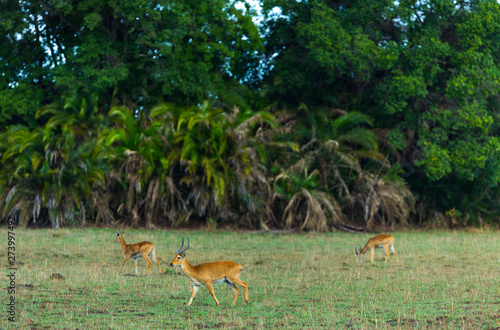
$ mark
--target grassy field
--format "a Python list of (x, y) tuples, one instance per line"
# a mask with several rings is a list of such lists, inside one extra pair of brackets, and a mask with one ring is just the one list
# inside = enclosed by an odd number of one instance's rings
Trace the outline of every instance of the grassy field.
[[(399, 255), (399, 263), (392, 257), (385, 265), (383, 250), (376, 250), (374, 263), (370, 265), (368, 253), (362, 262), (355, 261), (353, 244), (364, 245), (371, 234), (354, 235), (345, 233), (279, 235), (267, 233), (128, 230), (125, 237), (128, 243), (146, 240), (154, 242), (163, 273), (159, 274), (157, 266), (153, 263), (150, 276), (145, 277), (146, 263), (139, 259), (139, 276), (134, 276), (133, 261), (128, 262), (122, 273), (116, 276), (124, 257), (120, 245), (112, 243), (117, 232), (109, 229), (16, 230), (16, 310), (16, 324), (7, 320), (8, 278), (3, 276), (1, 328), (224, 328), (269, 328), (273, 327), (300, 328), (495, 328), (500, 326), (500, 232), (396, 232), (394, 245)], [(189, 280), (167, 266), (186, 233), (191, 239), (191, 248), (186, 252), (191, 264), (231, 258), (245, 266), (240, 279), (249, 283), (250, 305), (245, 304), (243, 290), (239, 294), (236, 306), (232, 306), (232, 293), (224, 284), (213, 287), (220, 302), (218, 309), (206, 288), (200, 288), (192, 306), (187, 306), (192, 288)], [(0, 256), (7, 275), (7, 230), (1, 229), (0, 234), (4, 241)], [(51, 279), (52, 273), (61, 273), (65, 279)]]

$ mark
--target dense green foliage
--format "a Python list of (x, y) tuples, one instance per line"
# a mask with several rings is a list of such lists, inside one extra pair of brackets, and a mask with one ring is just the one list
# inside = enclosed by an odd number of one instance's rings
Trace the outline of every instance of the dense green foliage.
[(500, 27), (500, 7), (497, 1), (481, 1), (459, 2), (442, 0), (428, 1), (366, 1), (310, 2), (268, 1), (268, 7), (279, 6), (284, 10), (281, 19), (267, 21), (266, 54), (277, 54), (275, 67), (265, 79), (270, 99), (296, 107), (303, 102), (322, 109), (328, 107), (363, 112), (375, 118), (375, 126), (382, 129), (383, 139), (393, 149), (385, 151), (389, 158), (403, 164), (402, 168), (409, 171), (405, 177), (426, 208), (444, 211), (457, 207), (472, 217), (498, 208), (498, 194), (500, 149), (498, 119), (500, 68), (497, 37)]
[[(109, 104), (113, 98), (122, 104), (136, 106), (149, 106), (161, 97), (181, 105), (192, 105), (208, 98), (218, 98), (220, 102), (232, 105), (243, 100), (238, 99), (239, 81), (251, 76), (258, 65), (258, 53), (261, 46), (257, 27), (252, 23), (251, 15), (243, 15), (231, 2), (223, 0), (201, 2), (195, 1), (106, 1), (80, 1), (76, 3), (53, 1), (40, 2), (30, 1), (21, 2), (8, 0), (0, 21), (2, 73), (0, 103), (3, 123), (23, 122), (32, 123), (30, 116), (43, 104), (57, 101), (61, 93), (99, 94), (102, 103)], [(28, 93), (29, 98), (20, 98), (24, 93)]]
[(500, 149), (498, 108), (500, 104), (500, 6), (496, 0), (452, 1), (304, 1), (262, 0), (262, 15), (249, 5), (232, 1), (138, 1), (20, 2), (7, 0), (0, 16), (0, 157), (0, 209), (2, 216), (19, 215), (22, 223), (48, 221), (52, 226), (89, 221), (110, 224), (117, 219), (135, 226), (173, 226), (193, 218), (216, 225), (220, 223), (259, 228), (276, 227), (326, 231), (333, 225), (352, 223), (365, 226), (417, 223), (424, 219), (461, 223), (496, 222), (500, 213)]

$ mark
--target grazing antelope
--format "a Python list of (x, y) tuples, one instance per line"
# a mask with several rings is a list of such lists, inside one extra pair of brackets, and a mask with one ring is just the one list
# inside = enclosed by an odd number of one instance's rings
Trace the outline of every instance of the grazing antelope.
[(218, 307), (219, 303), (214, 293), (212, 284), (226, 283), (233, 292), (234, 296), (233, 301), (233, 305), (235, 305), (239, 289), (235, 286), (237, 284), (243, 287), (245, 291), (245, 301), (249, 304), (248, 289), (247, 283), (240, 280), (239, 276), (243, 266), (233, 261), (215, 261), (192, 266), (185, 257), (185, 252), (189, 247), (189, 237), (187, 247), (183, 248), (184, 239), (182, 237), (182, 243), (180, 248), (176, 250), (174, 259), (170, 264), (171, 267), (179, 267), (184, 274), (191, 280), (193, 287), (191, 297), (188, 304), (190, 306), (200, 286), (206, 286), (214, 299)]
[(393, 246), (394, 240), (394, 236), (387, 234), (381, 234), (374, 237), (370, 238), (364, 247), (358, 251), (358, 248), (355, 247), (355, 251), (357, 256), (358, 256), (360, 261), (361, 261), (364, 253), (369, 249), (371, 250), (371, 262), (373, 262), (374, 255), (375, 249), (380, 248), (384, 248), (386, 252), (386, 257), (384, 262), (388, 261), (390, 254), (389, 250), (393, 252), (396, 256), (396, 260), (398, 261), (398, 257), (396, 252)]
[(161, 274), (161, 268), (160, 264), (155, 255), (155, 245), (149, 241), (137, 242), (139, 243), (126, 244), (124, 237), (124, 231), (121, 232), (119, 231), (114, 242), (115, 243), (120, 243), (124, 253), (125, 259), (120, 269), (118, 274), (120, 273), (127, 262), (131, 257), (134, 261), (135, 267), (135, 273), (138, 274), (138, 270), (137, 261), (138, 258), (144, 258), (148, 266), (146, 276), (150, 275), (149, 274), (152, 262), (150, 261), (149, 257), (152, 257), (153, 261), (158, 265), (160, 274)]

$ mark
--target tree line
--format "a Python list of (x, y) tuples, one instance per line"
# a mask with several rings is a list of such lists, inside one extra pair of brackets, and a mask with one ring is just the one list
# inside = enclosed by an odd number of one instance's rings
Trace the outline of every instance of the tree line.
[(132, 226), (168, 227), (191, 221), (248, 228), (276, 228), (326, 231), (335, 225), (388, 226), (498, 223), (499, 208), (500, 152), (498, 109), (500, 85), (499, 55), (500, 9), (497, 1), (315, 1), (262, 0), (259, 9), (244, 3), (223, 0), (203, 1), (81, 1), (77, 3), (53, 1), (7, 1), (0, 17), (0, 64), (2, 75), (0, 82), (0, 209), (3, 219), (15, 214), (22, 225), (49, 224), (54, 227), (86, 223), (110, 225), (120, 221)]

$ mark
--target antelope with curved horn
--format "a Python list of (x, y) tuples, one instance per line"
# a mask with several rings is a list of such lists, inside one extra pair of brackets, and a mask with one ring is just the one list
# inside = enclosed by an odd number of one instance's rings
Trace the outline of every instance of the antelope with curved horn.
[(188, 306), (192, 304), (194, 298), (200, 286), (206, 286), (215, 301), (217, 306), (219, 306), (219, 302), (214, 293), (212, 285), (214, 284), (225, 283), (232, 290), (234, 295), (233, 300), (233, 305), (235, 305), (239, 289), (236, 286), (236, 284), (242, 286), (245, 291), (245, 301), (249, 304), (248, 287), (247, 283), (240, 280), (239, 277), (240, 273), (243, 268), (240, 264), (230, 260), (209, 262), (193, 266), (189, 262), (185, 256), (185, 252), (189, 247), (189, 237), (187, 246), (183, 249), (184, 240), (182, 237), (182, 243), (179, 249), (176, 250), (174, 259), (170, 264), (171, 267), (179, 267), (183, 274), (187, 276), (191, 280), (193, 287), (191, 297), (189, 301)]
[(161, 268), (160, 264), (155, 255), (155, 245), (149, 241), (137, 242), (139, 243), (126, 244), (124, 237), (124, 231), (122, 230), (120, 234), (120, 230), (115, 239), (114, 243), (120, 243), (124, 253), (125, 259), (120, 269), (118, 274), (120, 274), (123, 268), (129, 259), (133, 259), (135, 266), (135, 273), (138, 274), (137, 259), (142, 258), (147, 262), (148, 268), (146, 274), (148, 277), (152, 263), (149, 257), (158, 265), (160, 274), (161, 274)]
[(389, 250), (393, 252), (396, 256), (396, 260), (398, 261), (398, 257), (396, 252), (393, 246), (394, 240), (394, 236), (387, 234), (381, 234), (374, 237), (370, 238), (364, 247), (358, 251), (358, 248), (355, 247), (356, 254), (360, 261), (361, 261), (365, 252), (369, 249), (371, 250), (371, 262), (373, 262), (374, 255), (375, 249), (384, 248), (386, 252), (386, 257), (384, 262), (387, 262), (390, 256)]

